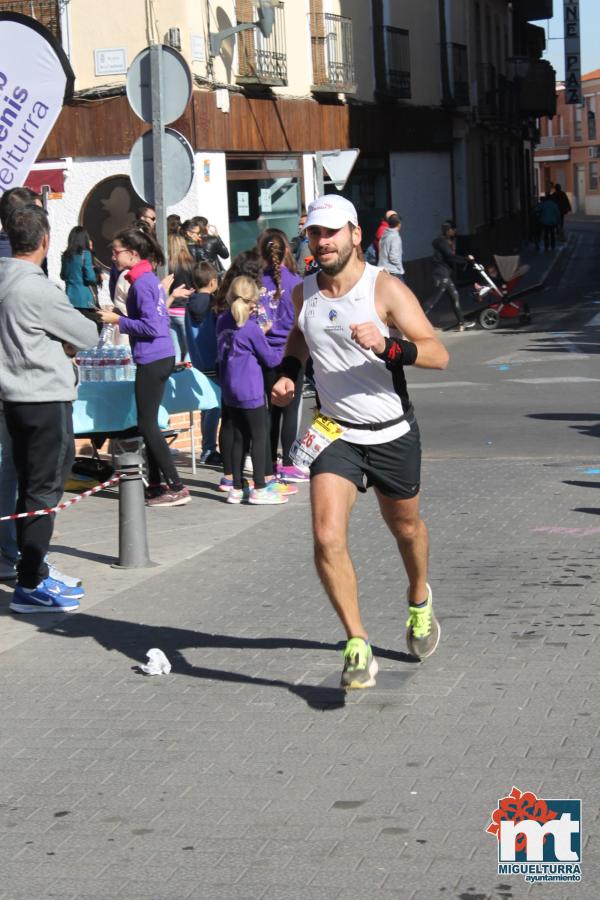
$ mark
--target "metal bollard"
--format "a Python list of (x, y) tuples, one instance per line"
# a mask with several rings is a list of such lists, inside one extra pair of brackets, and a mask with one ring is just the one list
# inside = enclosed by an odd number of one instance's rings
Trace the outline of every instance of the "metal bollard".
[(124, 476), (119, 483), (119, 557), (115, 567), (126, 568), (138, 568), (154, 566), (149, 556), (146, 525), (144, 485), (142, 476), (143, 462), (141, 451), (143, 443), (141, 439), (133, 439), (118, 445), (116, 449), (116, 471)]

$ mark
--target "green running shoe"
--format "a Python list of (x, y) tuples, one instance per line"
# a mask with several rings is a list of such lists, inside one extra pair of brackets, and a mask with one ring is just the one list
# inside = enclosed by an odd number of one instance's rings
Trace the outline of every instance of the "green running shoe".
[(441, 631), (440, 626), (433, 612), (432, 599), (432, 592), (428, 583), (427, 586), (428, 595), (426, 605), (419, 607), (409, 605), (409, 617), (407, 621), (406, 639), (409, 652), (420, 659), (424, 659), (433, 654), (439, 643)]
[(378, 671), (378, 665), (373, 655), (370, 645), (362, 638), (355, 637), (348, 640), (343, 652), (344, 660), (344, 666), (341, 678), (341, 687), (348, 689), (361, 689), (375, 686), (376, 681), (375, 677)]

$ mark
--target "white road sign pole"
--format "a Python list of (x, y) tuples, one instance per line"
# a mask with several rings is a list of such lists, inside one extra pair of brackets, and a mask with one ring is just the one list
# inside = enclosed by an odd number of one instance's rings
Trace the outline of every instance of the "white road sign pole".
[[(150, 60), (152, 111), (153, 163), (156, 221), (156, 236), (166, 255), (167, 249), (167, 233), (164, 182), (165, 181), (164, 164), (164, 119), (161, 87), (162, 83), (162, 45), (153, 43), (150, 48)], [(166, 273), (166, 267), (159, 267), (159, 274), (162, 278)]]

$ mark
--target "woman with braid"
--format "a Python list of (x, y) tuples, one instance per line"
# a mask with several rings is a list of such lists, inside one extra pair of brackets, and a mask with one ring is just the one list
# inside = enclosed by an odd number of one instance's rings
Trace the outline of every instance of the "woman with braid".
[[(288, 335), (294, 323), (293, 289), (303, 281), (297, 273), (289, 242), (284, 232), (270, 227), (261, 234), (258, 244), (258, 251), (263, 263), (262, 287), (257, 310), (258, 321), (264, 331), (269, 344), (280, 352), (279, 363), (282, 359)], [(304, 370), (299, 371), (296, 384), (295, 398), (288, 407), (273, 407), (271, 403), (271, 389), (278, 377), (277, 368), (263, 369), (268, 407), (270, 440), (267, 449), (267, 471), (279, 476), (286, 483), (308, 481), (308, 475), (294, 466), (290, 457), (290, 449), (297, 435)], [(281, 438), (282, 462), (278, 467), (277, 452)]]

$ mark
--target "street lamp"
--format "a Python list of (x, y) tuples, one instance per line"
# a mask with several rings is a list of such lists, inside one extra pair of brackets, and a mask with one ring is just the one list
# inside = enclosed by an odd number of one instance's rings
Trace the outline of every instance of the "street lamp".
[(258, 16), (257, 22), (251, 23), (246, 23), (228, 28), (220, 32), (209, 35), (210, 55), (212, 57), (219, 55), (223, 41), (237, 33), (254, 28), (258, 28), (265, 39), (269, 38), (273, 30), (275, 19), (275, 8), (279, 7), (279, 0), (259, 0), (257, 12)]

